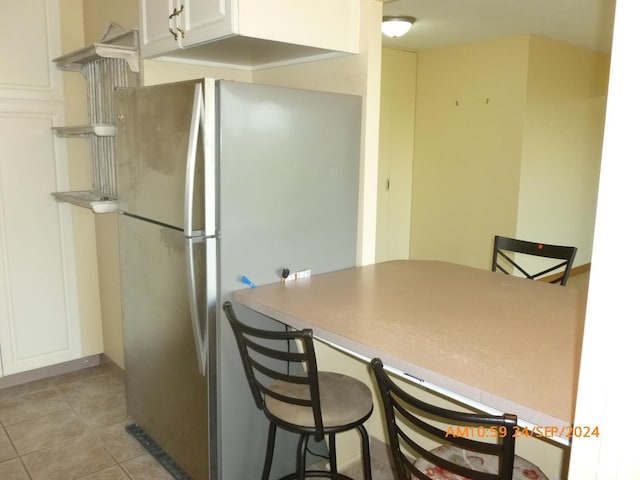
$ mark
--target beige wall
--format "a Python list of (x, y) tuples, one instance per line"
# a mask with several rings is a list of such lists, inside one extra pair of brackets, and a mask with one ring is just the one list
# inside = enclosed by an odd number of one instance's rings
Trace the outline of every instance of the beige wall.
[(143, 63), (143, 81), (144, 85), (152, 85), (206, 77), (221, 78), (229, 80), (233, 80), (251, 82), (252, 78), (252, 72), (245, 70), (235, 70), (209, 67), (201, 65), (196, 65), (158, 60), (145, 60)]
[(528, 36), (501, 40), (420, 51), (418, 55), (418, 75), (411, 231), (411, 257), (443, 260), (486, 269), (490, 258), (491, 239), (496, 232), (511, 234), (516, 231), (522, 139), (522, 122), (525, 114)]
[(134, 28), (138, 28), (139, 24), (138, 4), (137, 0), (82, 0), (84, 14), (83, 19), (85, 38), (86, 44), (97, 42), (101, 39), (112, 21), (125, 30), (129, 30)]
[(582, 49), (535, 37), (522, 36), (486, 42), (420, 51), (418, 55), (418, 76), (411, 232), (411, 257), (445, 260), (481, 268), (489, 268), (493, 235), (500, 234), (544, 242), (578, 245), (577, 266), (590, 261), (609, 58)]
[(530, 42), (527, 87), (527, 99), (522, 152), (518, 216), (516, 236), (550, 243), (574, 245), (578, 247), (575, 265), (589, 264), (591, 257), (607, 92), (609, 57), (572, 46), (532, 36)]

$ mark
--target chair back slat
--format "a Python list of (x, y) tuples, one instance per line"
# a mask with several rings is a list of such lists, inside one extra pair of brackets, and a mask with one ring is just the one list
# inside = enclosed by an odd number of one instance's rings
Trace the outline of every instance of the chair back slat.
[[(559, 283), (564, 286), (567, 282), (578, 249), (572, 246), (550, 245), (522, 240), (501, 236), (495, 236), (492, 260), (492, 270), (507, 274), (511, 274), (514, 268), (526, 278), (536, 280), (552, 274), (558, 274), (557, 278), (553, 279), (550, 283)], [(555, 263), (551, 266), (538, 267), (532, 274), (532, 267), (526, 268), (521, 261), (515, 261), (514, 254), (519, 254), (550, 259), (561, 260), (559, 263)]]
[(253, 369), (260, 373), (271, 381), (276, 380), (281, 380), (285, 382), (296, 384), (304, 384), (308, 385), (310, 382), (309, 378), (305, 375), (306, 376), (295, 376), (288, 373), (281, 372), (267, 367), (258, 361), (252, 358), (249, 359), (249, 360)]
[[(306, 355), (302, 353), (290, 351), (283, 351), (276, 348), (272, 348), (253, 341), (252, 341), (250, 333), (244, 336), (248, 349), (268, 357), (281, 361), (303, 363), (306, 359)], [(279, 338), (277, 343), (282, 343)]]
[[(515, 451), (515, 428), (517, 424), (517, 417), (511, 414), (493, 415), (470, 413), (447, 409), (430, 404), (411, 395), (394, 382), (385, 371), (380, 359), (375, 358), (371, 362), (378, 388), (382, 398), (385, 420), (395, 467), (401, 479), (406, 480), (413, 478), (421, 480), (431, 480), (424, 472), (415, 467), (414, 462), (415, 458), (423, 458), (437, 467), (472, 480), (512, 480)], [(498, 474), (475, 470), (469, 466), (458, 465), (434, 453), (434, 446), (455, 446), (472, 454), (494, 455), (497, 459), (499, 467)], [(462, 434), (460, 432), (480, 432), (485, 431), (487, 436)]]

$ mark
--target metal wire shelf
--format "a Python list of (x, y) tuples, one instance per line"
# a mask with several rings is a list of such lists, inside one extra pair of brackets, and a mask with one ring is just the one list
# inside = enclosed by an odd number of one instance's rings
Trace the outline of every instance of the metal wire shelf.
[(91, 191), (69, 192), (58, 192), (53, 194), (56, 200), (70, 203), (92, 209), (96, 213), (103, 213), (116, 210), (117, 189), (115, 149), (115, 124), (114, 93), (117, 88), (139, 85), (140, 61), (138, 30), (124, 32), (116, 25), (112, 23), (100, 42), (62, 56), (53, 60), (59, 69), (82, 72), (87, 82), (88, 125), (61, 127), (54, 127), (55, 134), (60, 137), (86, 137), (90, 144), (90, 154), (92, 182)]

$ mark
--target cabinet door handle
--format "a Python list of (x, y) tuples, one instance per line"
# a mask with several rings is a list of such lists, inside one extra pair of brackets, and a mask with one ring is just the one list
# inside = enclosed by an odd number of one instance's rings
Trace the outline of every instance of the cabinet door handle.
[(173, 9), (173, 13), (170, 14), (168, 18), (169, 22), (169, 31), (173, 37), (174, 41), (178, 41), (179, 34), (175, 31), (180, 33), (181, 37), (184, 38), (185, 34), (184, 30), (176, 25), (174, 30), (173, 24), (174, 26), (175, 21), (173, 21), (173, 18), (181, 14), (185, 8), (182, 4), (179, 10), (175, 8)]
[(184, 9), (184, 5), (181, 5), (180, 9), (179, 10), (175, 8), (174, 7), (173, 13), (168, 16), (169, 20), (170, 20), (174, 17), (182, 13)]
[[(173, 13), (171, 13), (168, 18), (169, 20), (169, 31), (173, 37), (174, 41), (178, 41), (179, 33), (181, 38), (185, 38), (185, 30), (176, 24), (176, 21), (173, 19), (184, 11), (184, 5), (181, 5), (180, 9), (173, 8)], [(175, 30), (174, 28), (175, 25)]]

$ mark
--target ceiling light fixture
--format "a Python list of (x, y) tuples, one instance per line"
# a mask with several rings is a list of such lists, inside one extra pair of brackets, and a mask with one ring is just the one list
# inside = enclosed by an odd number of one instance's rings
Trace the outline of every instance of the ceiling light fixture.
[(382, 31), (386, 36), (393, 37), (399, 37), (405, 35), (409, 30), (415, 21), (416, 19), (410, 16), (383, 16), (382, 23)]

